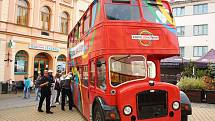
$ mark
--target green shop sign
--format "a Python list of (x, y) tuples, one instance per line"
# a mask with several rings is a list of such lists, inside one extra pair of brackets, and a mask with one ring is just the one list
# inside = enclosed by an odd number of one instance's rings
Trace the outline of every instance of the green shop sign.
[(53, 51), (57, 52), (60, 51), (60, 48), (50, 46), (35, 44), (30, 44), (29, 47), (30, 49), (43, 50), (49, 51)]

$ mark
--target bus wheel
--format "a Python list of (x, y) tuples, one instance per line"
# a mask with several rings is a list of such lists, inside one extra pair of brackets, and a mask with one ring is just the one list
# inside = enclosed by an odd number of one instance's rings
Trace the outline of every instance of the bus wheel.
[(93, 121), (105, 121), (103, 113), (100, 105), (98, 104), (96, 104), (93, 111)]
[(181, 121), (188, 121), (188, 115), (182, 115), (181, 117)]

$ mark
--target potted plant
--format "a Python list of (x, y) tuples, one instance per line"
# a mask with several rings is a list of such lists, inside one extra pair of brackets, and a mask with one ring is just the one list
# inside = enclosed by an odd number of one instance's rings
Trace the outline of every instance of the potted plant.
[(206, 102), (209, 103), (215, 103), (215, 79), (212, 78), (208, 76), (205, 76), (204, 80), (206, 87), (205, 93), (206, 95)]
[(184, 78), (181, 78), (177, 85), (178, 85), (181, 90), (184, 91), (189, 98), (191, 102), (195, 102), (199, 103), (202, 102), (203, 96), (203, 91), (201, 90), (205, 89), (205, 84), (202, 78), (186, 77), (182, 77)]

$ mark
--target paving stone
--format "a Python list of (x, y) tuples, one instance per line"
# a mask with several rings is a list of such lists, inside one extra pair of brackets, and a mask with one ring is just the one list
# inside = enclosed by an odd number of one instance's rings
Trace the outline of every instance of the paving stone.
[[(8, 98), (8, 95), (3, 95), (6, 97), (5, 98), (0, 95), (0, 121), (86, 121), (79, 112), (75, 109), (73, 111), (69, 111), (67, 105), (66, 107), (66, 111), (61, 111), (60, 109), (60, 105), (56, 105), (58, 106), (50, 110), (54, 112), (54, 114), (47, 114), (44, 112), (42, 113), (37, 112), (37, 108), (38, 102), (34, 101), (34, 96), (29, 99), (25, 99), (24, 100), (22, 96), (15, 96)], [(189, 117), (189, 121), (215, 121), (215, 104), (211, 104), (199, 103), (201, 104), (196, 103), (192, 103), (193, 114)], [(43, 105), (43, 110), (45, 111), (45, 105)]]

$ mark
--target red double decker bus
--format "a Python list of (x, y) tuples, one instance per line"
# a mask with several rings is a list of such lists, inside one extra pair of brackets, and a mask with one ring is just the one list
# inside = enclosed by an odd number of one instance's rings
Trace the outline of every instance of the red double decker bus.
[(68, 37), (68, 70), (72, 72), (74, 76), (74, 80), (72, 84), (74, 101), (75, 105), (87, 120), (98, 121), (178, 121), (187, 121), (187, 115), (191, 115), (191, 108), (189, 100), (184, 93), (180, 91), (178, 87), (171, 84), (165, 83), (160, 81), (160, 60), (164, 58), (174, 56), (179, 54), (179, 50), (178, 41), (176, 35), (176, 30), (171, 8), (167, 1), (159, 0), (94, 0), (70, 33)]

